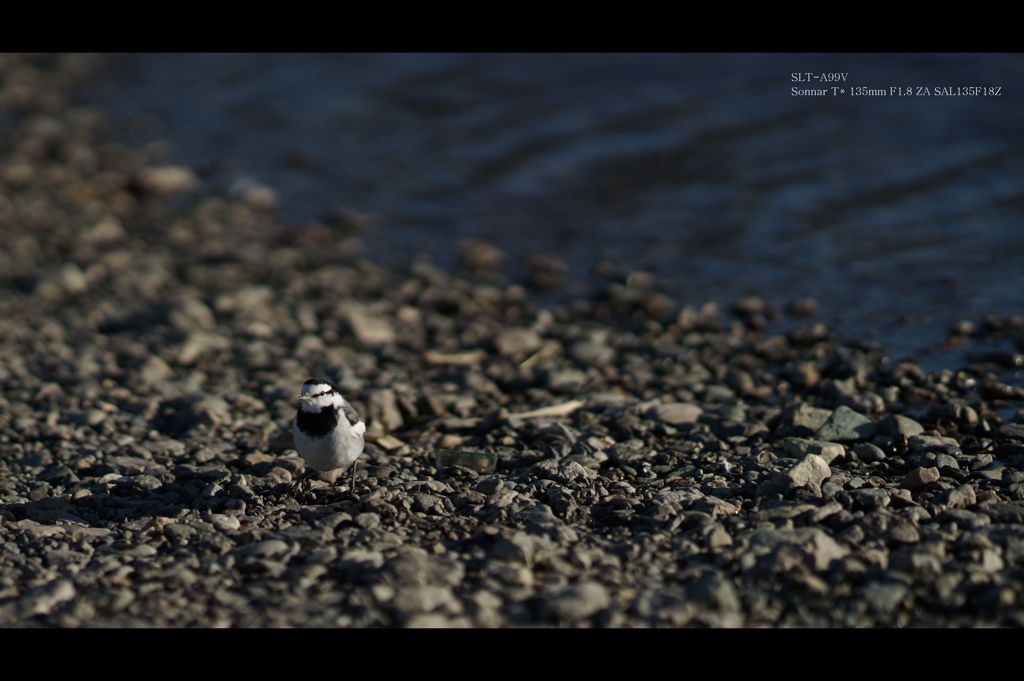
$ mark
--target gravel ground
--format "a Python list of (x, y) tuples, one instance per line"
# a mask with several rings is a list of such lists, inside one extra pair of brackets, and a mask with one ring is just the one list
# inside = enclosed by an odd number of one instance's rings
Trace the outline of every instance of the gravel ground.
[[(606, 284), (589, 299), (559, 306), (539, 306), (534, 288), (557, 288), (564, 274), (556, 259), (539, 258), (531, 282), (508, 283), (492, 246), (466, 243), (459, 273), (417, 263), (407, 272), (387, 271), (360, 257), (358, 216), (288, 231), (275, 214), (273, 189), (252, 184), (218, 196), (158, 145), (136, 150), (109, 142), (101, 113), (68, 106), (67, 95), (91, 70), (90, 58), (0, 57), (0, 280), (0, 626), (1019, 626), (1024, 624), (1024, 391), (1004, 379), (1023, 364), (1024, 323), (1018, 315), (964, 322), (950, 331), (950, 344), (1001, 343), (1009, 350), (974, 353), (966, 365), (934, 373), (890, 358), (873, 344), (837, 339), (815, 316), (812, 300), (783, 305), (752, 298), (731, 306), (681, 306), (644, 275), (600, 265)], [(311, 374), (332, 378), (368, 421), (368, 441), (353, 500), (346, 479), (299, 490), (291, 483), (305, 472), (286, 430), (300, 384)], [(788, 319), (793, 331), (771, 331)]]

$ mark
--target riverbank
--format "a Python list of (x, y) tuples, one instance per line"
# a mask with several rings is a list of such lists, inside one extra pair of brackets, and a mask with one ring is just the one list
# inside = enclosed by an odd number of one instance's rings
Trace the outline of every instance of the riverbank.
[[(0, 262), (0, 624), (8, 626), (555, 626), (956, 626), (1024, 624), (1020, 590), (1024, 552), (1024, 392), (1004, 379), (1022, 366), (1024, 324), (1018, 315), (968, 321), (951, 331), (950, 344), (997, 340), (1011, 349), (974, 355), (968, 364), (934, 372), (888, 358), (879, 346), (837, 338), (817, 320), (812, 301), (679, 304), (639, 274), (607, 267), (601, 290), (568, 306), (540, 307), (530, 286), (506, 281), (491, 249), (468, 244), (457, 273), (419, 262), (405, 271), (388, 270), (360, 256), (359, 225), (345, 220), (303, 230), (286, 230), (275, 213), (273, 189), (255, 185), (217, 196), (157, 145), (137, 150), (109, 142), (100, 111), (68, 108), (64, 95), (89, 67), (73, 58), (32, 62), (4, 59), (0, 113), (10, 123), (0, 139), (0, 220), (6, 243)], [(294, 493), (291, 483), (305, 471), (284, 433), (298, 387), (311, 374), (332, 378), (367, 421), (369, 439), (353, 501), (344, 482)], [(784, 315), (795, 327), (783, 335), (766, 330)]]

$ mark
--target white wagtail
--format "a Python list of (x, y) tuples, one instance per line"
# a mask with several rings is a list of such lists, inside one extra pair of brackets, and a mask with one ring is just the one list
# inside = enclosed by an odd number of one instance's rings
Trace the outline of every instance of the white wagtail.
[(310, 378), (304, 382), (298, 401), (298, 410), (292, 424), (293, 439), (297, 450), (308, 466), (322, 474), (322, 478), (334, 484), (340, 474), (351, 466), (352, 480), (351, 494), (355, 496), (356, 461), (364, 450), (364, 435), (366, 428), (355, 410), (329, 381), (317, 378)]

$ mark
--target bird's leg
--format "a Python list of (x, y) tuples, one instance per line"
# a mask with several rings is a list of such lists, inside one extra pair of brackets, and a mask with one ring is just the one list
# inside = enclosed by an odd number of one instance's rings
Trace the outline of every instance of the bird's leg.
[(356, 480), (356, 465), (353, 461), (352, 468), (352, 475), (350, 489), (351, 494), (354, 499), (358, 499), (355, 486)]

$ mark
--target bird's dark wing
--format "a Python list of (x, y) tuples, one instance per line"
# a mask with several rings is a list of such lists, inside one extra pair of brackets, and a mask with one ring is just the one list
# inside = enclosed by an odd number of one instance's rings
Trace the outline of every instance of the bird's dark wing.
[(358, 413), (352, 405), (347, 402), (340, 408), (342, 412), (351, 426), (353, 426), (360, 421)]

